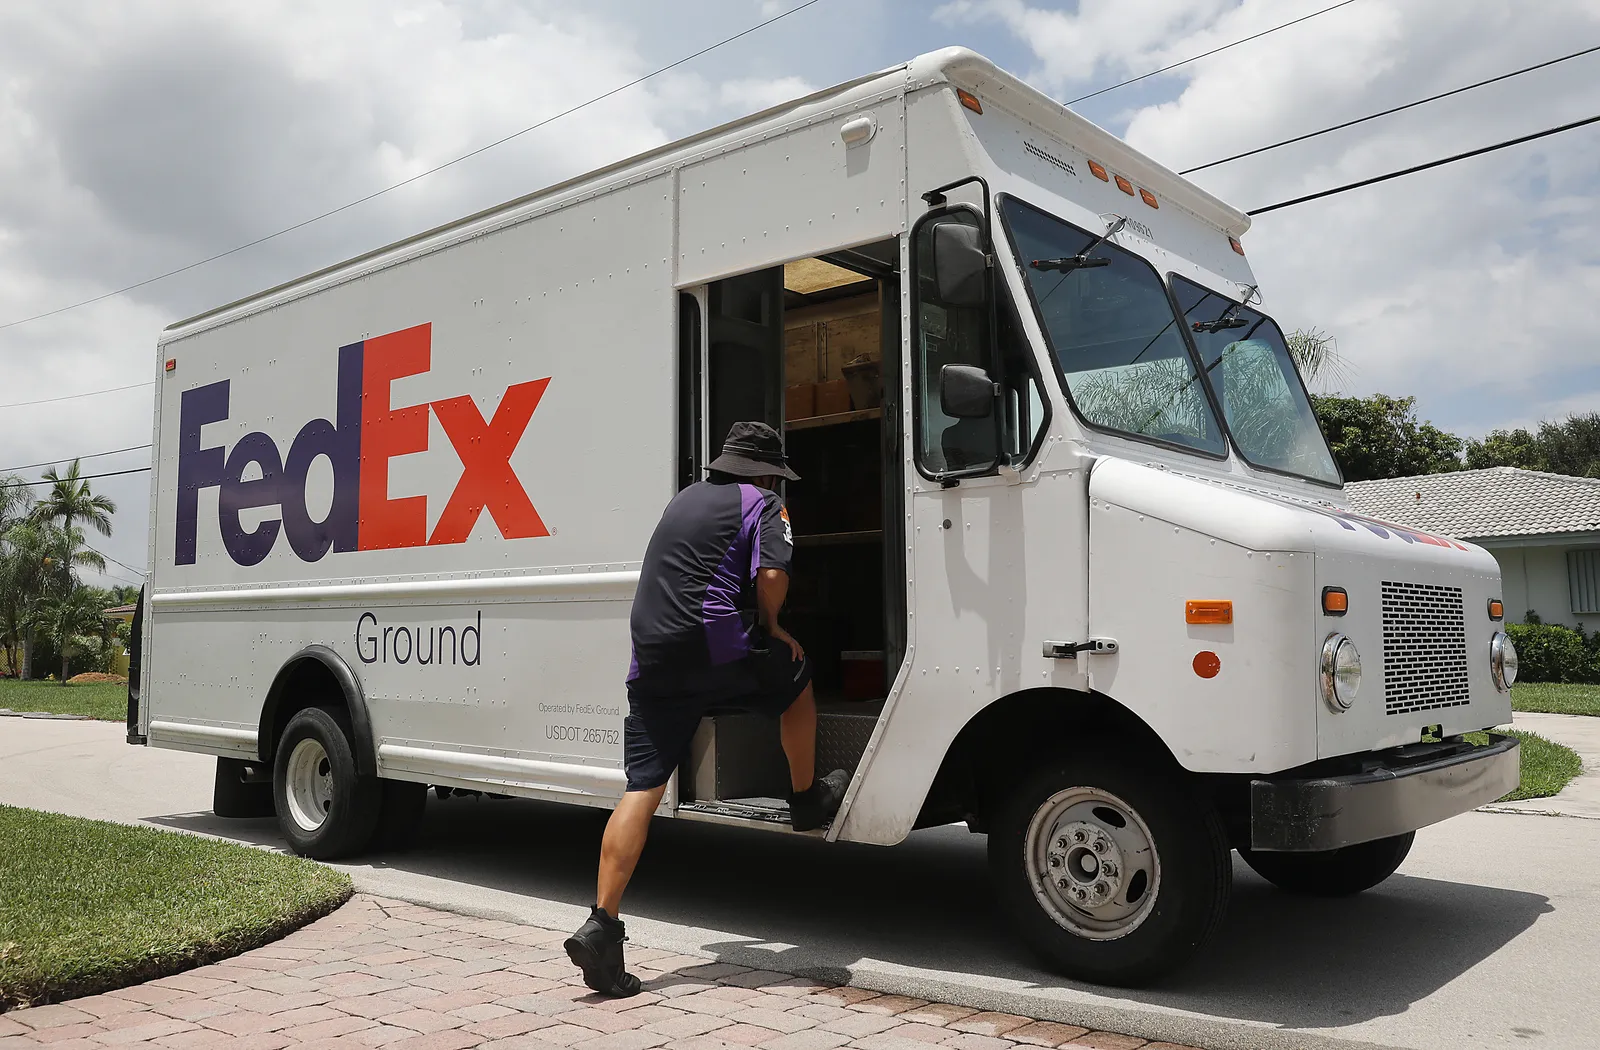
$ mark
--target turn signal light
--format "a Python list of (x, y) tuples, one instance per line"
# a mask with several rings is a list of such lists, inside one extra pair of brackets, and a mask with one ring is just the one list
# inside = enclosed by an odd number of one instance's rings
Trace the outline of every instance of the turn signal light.
[(1231, 600), (1191, 600), (1186, 603), (1186, 622), (1190, 624), (1233, 624), (1233, 609)]
[(1503, 619), (1503, 602), (1499, 599), (1491, 599), (1488, 604), (1488, 614), (1490, 619), (1494, 621), (1499, 621)]
[(1348, 610), (1348, 594), (1342, 587), (1323, 587), (1321, 601), (1323, 614), (1331, 616), (1344, 616)]
[(974, 95), (962, 89), (958, 88), (956, 92), (961, 105), (977, 114), (981, 115), (983, 111), (981, 103)]
[(1093, 160), (1089, 160), (1088, 164), (1091, 172), (1094, 176), (1102, 181), (1109, 181), (1109, 176), (1107, 171), (1104, 166)]

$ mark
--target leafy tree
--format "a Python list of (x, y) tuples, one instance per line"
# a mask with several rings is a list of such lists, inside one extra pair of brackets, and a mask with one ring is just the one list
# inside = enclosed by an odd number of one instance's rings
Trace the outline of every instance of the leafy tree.
[(1510, 466), (1582, 477), (1600, 477), (1600, 411), (1571, 415), (1563, 422), (1543, 421), (1535, 433), (1523, 428), (1491, 431), (1482, 441), (1468, 440), (1466, 447), (1466, 465), (1470, 468)]
[(1444, 472), (1461, 469), (1460, 455), (1463, 439), (1416, 418), (1414, 397), (1396, 398), (1377, 393), (1369, 397), (1313, 396), (1313, 405), (1320, 424), (1347, 482)]

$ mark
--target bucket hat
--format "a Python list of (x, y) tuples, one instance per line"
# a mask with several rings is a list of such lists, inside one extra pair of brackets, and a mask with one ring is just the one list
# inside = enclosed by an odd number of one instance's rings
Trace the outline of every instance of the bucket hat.
[(765, 423), (752, 421), (740, 421), (732, 425), (724, 442), (722, 454), (709, 464), (709, 469), (741, 477), (778, 476), (794, 482), (800, 477), (788, 465), (781, 437), (775, 429)]

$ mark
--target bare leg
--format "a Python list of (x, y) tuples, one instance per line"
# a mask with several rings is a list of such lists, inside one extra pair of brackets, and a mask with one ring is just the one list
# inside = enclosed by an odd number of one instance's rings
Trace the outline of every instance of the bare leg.
[(608, 820), (601, 847), (596, 903), (613, 918), (619, 917), (620, 901), (634, 871), (647, 839), (650, 822), (665, 793), (666, 784), (654, 789), (625, 793)]
[(798, 793), (811, 787), (815, 774), (815, 755), (817, 728), (817, 711), (812, 688), (809, 683), (803, 692), (783, 714), (780, 721), (780, 731), (782, 746), (789, 763), (793, 791)]

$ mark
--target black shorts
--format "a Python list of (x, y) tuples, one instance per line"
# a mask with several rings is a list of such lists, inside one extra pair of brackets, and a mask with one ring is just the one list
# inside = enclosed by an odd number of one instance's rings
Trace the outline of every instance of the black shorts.
[(770, 650), (760, 651), (733, 663), (689, 670), (648, 670), (628, 684), (629, 712), (624, 722), (624, 756), (628, 791), (646, 791), (664, 785), (687, 756), (689, 746), (702, 718), (713, 709), (744, 711), (780, 717), (811, 683), (811, 668), (805, 656), (796, 662), (787, 646), (775, 643)]

